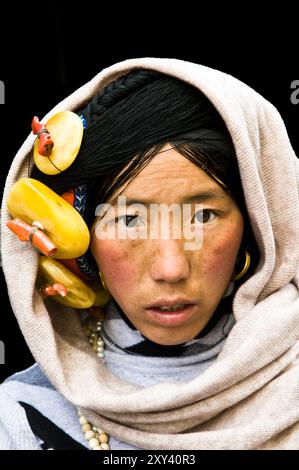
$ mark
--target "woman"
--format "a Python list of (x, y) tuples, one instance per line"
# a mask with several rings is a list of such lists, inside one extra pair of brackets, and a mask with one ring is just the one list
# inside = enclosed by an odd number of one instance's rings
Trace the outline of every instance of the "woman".
[[(44, 120), (63, 110), (73, 110), (84, 124), (84, 136), (78, 155), (67, 169), (48, 175), (35, 166), (27, 169), (35, 136), (29, 136), (13, 162), (5, 186), (2, 208), (2, 249), (3, 267), (12, 306), (28, 345), (37, 362), (34, 366), (7, 379), (1, 386), (1, 417), (0, 440), (2, 448), (29, 449), (51, 448), (136, 449), (299, 449), (298, 364), (299, 303), (298, 298), (298, 163), (277, 110), (257, 93), (231, 76), (203, 66), (173, 59), (144, 58), (125, 61), (108, 68), (53, 109)], [(5, 225), (10, 219), (7, 202), (13, 183), (28, 175), (62, 196), (72, 188), (79, 188), (81, 205), (76, 207), (90, 230), (90, 244), (85, 254), (76, 258), (76, 269), (86, 276), (100, 280), (110, 297), (104, 309), (104, 320), (87, 327), (84, 322), (89, 311), (65, 306), (41, 295), (35, 284), (38, 261), (37, 251), (29, 244), (21, 244)], [(170, 208), (188, 208), (178, 223)], [(172, 235), (179, 228), (183, 229), (178, 237)], [(155, 212), (161, 205), (168, 210)]]

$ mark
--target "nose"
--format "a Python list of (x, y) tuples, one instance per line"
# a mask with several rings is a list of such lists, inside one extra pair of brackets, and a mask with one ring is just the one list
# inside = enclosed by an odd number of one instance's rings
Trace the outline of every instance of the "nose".
[(163, 281), (172, 283), (187, 279), (190, 272), (190, 264), (187, 256), (188, 252), (184, 248), (184, 243), (178, 239), (171, 239), (165, 240), (161, 239), (153, 241), (155, 244), (155, 248), (152, 254), (151, 268), (151, 276), (156, 281)]

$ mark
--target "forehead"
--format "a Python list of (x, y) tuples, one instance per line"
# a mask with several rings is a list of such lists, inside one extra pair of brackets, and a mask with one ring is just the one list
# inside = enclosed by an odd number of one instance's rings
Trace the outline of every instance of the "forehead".
[(223, 197), (229, 197), (217, 182), (200, 168), (182, 155), (167, 143), (162, 149), (138, 174), (129, 184), (125, 184), (117, 191), (116, 195), (120, 193), (129, 198), (143, 198), (155, 200), (160, 199), (183, 198), (186, 195), (190, 195), (195, 192), (207, 190), (216, 190)]

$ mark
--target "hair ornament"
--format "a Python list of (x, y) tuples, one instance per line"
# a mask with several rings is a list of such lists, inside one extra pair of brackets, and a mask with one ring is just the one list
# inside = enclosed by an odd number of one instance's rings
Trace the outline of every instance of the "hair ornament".
[(83, 137), (84, 124), (84, 120), (75, 113), (71, 111), (62, 111), (52, 116), (45, 125), (39, 122), (38, 117), (34, 117), (31, 125), (33, 133), (38, 136), (34, 144), (33, 155), (35, 164), (41, 172), (50, 175), (55, 175), (64, 171), (73, 163), (80, 149)]
[(39, 139), (38, 144), (38, 151), (40, 155), (46, 156), (50, 156), (52, 152), (52, 149), (54, 145), (54, 143), (49, 132), (45, 126), (45, 125), (39, 122), (39, 117), (35, 116), (32, 121), (31, 125), (33, 134), (38, 136)]
[[(40, 181), (32, 178), (20, 178), (12, 187), (7, 200), (8, 211), (14, 219), (8, 222), (9, 226), (16, 234), (21, 241), (32, 241), (35, 248), (41, 248), (42, 253), (55, 258), (76, 258), (81, 256), (87, 251), (90, 240), (90, 235), (88, 227), (79, 212), (68, 202)], [(26, 229), (30, 231), (35, 227), (39, 229), (33, 235), (31, 240), (29, 236), (22, 235)], [(43, 249), (47, 244), (49, 238), (56, 249), (51, 252)], [(39, 237), (37, 244), (35, 240), (39, 230), (44, 232), (45, 237)]]
[[(89, 308), (93, 316), (103, 315), (103, 307), (110, 299), (110, 294), (102, 288), (99, 279), (98, 271), (91, 261), (88, 252), (90, 241), (90, 233), (84, 218), (86, 210), (86, 185), (80, 185), (74, 188), (67, 189), (61, 196), (37, 179), (24, 177), (15, 182), (10, 191), (7, 201), (8, 210), (12, 218), (6, 225), (22, 242), (30, 242), (35, 249), (40, 253), (36, 283), (40, 293), (44, 297), (49, 297), (58, 302), (78, 309)], [(33, 134), (37, 136), (33, 150), (35, 163), (39, 170), (48, 175), (54, 175), (67, 169), (74, 161), (80, 149), (83, 136), (83, 131), (87, 126), (84, 116), (70, 111), (64, 111), (56, 114), (49, 119), (46, 124), (40, 123), (38, 117), (34, 117), (31, 125)]]

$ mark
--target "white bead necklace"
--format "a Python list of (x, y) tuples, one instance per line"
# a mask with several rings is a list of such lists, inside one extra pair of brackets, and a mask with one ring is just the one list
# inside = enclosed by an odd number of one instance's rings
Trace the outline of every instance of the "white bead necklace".
[[(85, 437), (88, 442), (89, 446), (92, 450), (110, 450), (109, 440), (109, 436), (101, 429), (91, 424), (78, 410), (79, 420), (80, 424)], [(102, 319), (97, 321), (90, 321), (87, 326), (84, 326), (83, 329), (86, 335), (89, 339), (89, 342), (98, 356), (103, 362), (105, 365), (104, 342), (101, 335), (102, 327)]]

